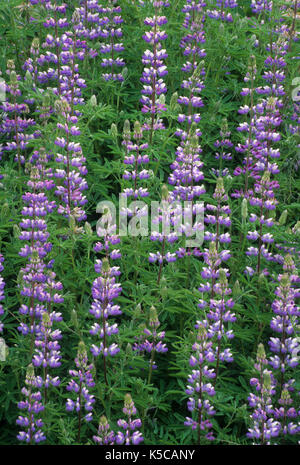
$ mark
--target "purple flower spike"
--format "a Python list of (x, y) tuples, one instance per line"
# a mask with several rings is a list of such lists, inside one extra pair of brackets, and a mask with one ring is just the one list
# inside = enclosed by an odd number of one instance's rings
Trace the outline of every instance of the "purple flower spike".
[(25, 383), (27, 387), (22, 388), (22, 393), (26, 400), (18, 402), (19, 409), (26, 412), (24, 415), (20, 415), (16, 421), (18, 425), (24, 428), (17, 436), (17, 439), (22, 442), (24, 441), (30, 445), (39, 443), (46, 440), (46, 437), (42, 431), (43, 423), (39, 416), (40, 412), (44, 411), (44, 406), (41, 401), (42, 397), (41, 392), (38, 390), (42, 384), (41, 377), (35, 377), (33, 365), (29, 365), (26, 375)]
[(192, 368), (192, 373), (188, 376), (186, 392), (190, 397), (187, 403), (187, 407), (192, 416), (186, 418), (184, 425), (190, 427), (197, 433), (197, 445), (202, 444), (203, 436), (209, 441), (214, 441), (214, 436), (210, 430), (212, 426), (210, 418), (216, 413), (209, 399), (215, 395), (215, 391), (211, 382), (215, 377), (215, 373), (213, 369), (208, 368), (208, 363), (212, 363), (215, 360), (212, 348), (212, 342), (208, 340), (208, 334), (204, 324), (199, 322), (196, 341), (193, 345), (193, 354), (190, 358), (190, 365)]
[(86, 422), (92, 421), (93, 417), (92, 413), (93, 411), (93, 405), (95, 401), (94, 395), (91, 395), (89, 391), (95, 386), (92, 375), (93, 365), (88, 363), (88, 359), (85, 344), (81, 341), (78, 348), (77, 356), (75, 359), (76, 370), (69, 370), (69, 373), (72, 379), (69, 382), (66, 389), (70, 392), (74, 392), (76, 396), (74, 401), (68, 397), (66, 404), (66, 409), (68, 412), (75, 411), (78, 417), (78, 432), (77, 441), (80, 442), (82, 415), (83, 415)]
[(137, 413), (135, 406), (130, 394), (126, 394), (124, 404), (123, 412), (128, 419), (126, 420), (121, 419), (117, 421), (118, 426), (124, 431), (118, 431), (115, 438), (115, 444), (120, 445), (124, 444), (127, 445), (137, 445), (141, 443), (144, 439), (141, 432), (137, 430), (143, 425), (140, 419), (132, 419), (132, 416), (135, 416)]

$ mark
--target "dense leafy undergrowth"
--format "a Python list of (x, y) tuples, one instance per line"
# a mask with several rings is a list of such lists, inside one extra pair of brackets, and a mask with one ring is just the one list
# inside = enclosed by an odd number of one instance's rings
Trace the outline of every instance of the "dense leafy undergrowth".
[[(1, 236), (0, 378), (0, 444), (183, 444), (297, 444), (299, 439), (299, 310), (296, 306), (299, 256), (299, 72), (299, 1), (220, 0), (194, 1), (84, 0), (80, 1), (14, 0), (0, 2), (1, 90), (0, 142), (1, 146), (0, 232)], [(116, 208), (117, 229), (114, 225), (112, 205)], [(126, 233), (119, 230), (119, 217)]]

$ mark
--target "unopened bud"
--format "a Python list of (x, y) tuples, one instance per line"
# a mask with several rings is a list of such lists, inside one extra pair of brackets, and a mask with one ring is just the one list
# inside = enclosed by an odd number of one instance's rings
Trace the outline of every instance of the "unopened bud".
[(156, 308), (153, 306), (151, 306), (150, 310), (149, 323), (151, 327), (158, 327), (160, 324), (158, 317)]
[(295, 264), (293, 259), (291, 255), (289, 254), (287, 254), (284, 259), (283, 269), (287, 271), (292, 272), (295, 268)]
[(163, 200), (167, 201), (169, 197), (169, 192), (168, 188), (166, 184), (163, 184), (161, 188), (161, 196), (162, 200)]
[(13, 232), (14, 238), (19, 238), (19, 237), (21, 233), (21, 231), (18, 225), (14, 224), (13, 227)]
[(52, 324), (49, 314), (46, 312), (44, 312), (42, 316), (42, 320), (43, 324), (46, 328), (50, 328), (52, 325)]
[(103, 258), (102, 263), (102, 271), (105, 273), (109, 273), (110, 269), (110, 264), (108, 258), (104, 257), (106, 258)]
[(130, 139), (131, 134), (130, 123), (128, 119), (124, 121), (123, 131), (123, 135), (124, 139)]
[(125, 407), (129, 408), (131, 407), (133, 403), (131, 395), (128, 392), (125, 396), (124, 403)]
[(26, 371), (26, 380), (30, 382), (32, 382), (34, 378), (35, 374), (34, 372), (34, 368), (33, 364), (29, 364)]
[(287, 220), (288, 212), (287, 210), (284, 210), (281, 215), (278, 222), (279, 222), (279, 225), (283, 225), (281, 226), (285, 225), (285, 224)]
[(200, 325), (200, 327), (198, 329), (197, 336), (197, 340), (202, 341), (206, 340), (207, 336), (207, 332), (206, 328), (202, 325)]
[(100, 417), (99, 425), (100, 423), (100, 426), (104, 429), (102, 430), (106, 430), (107, 426), (109, 426), (109, 424), (107, 419), (104, 415)]
[(39, 37), (38, 39), (37, 37), (33, 39), (32, 44), (32, 48), (37, 49), (39, 48), (40, 44)]
[(90, 224), (91, 223), (85, 222), (84, 228), (87, 235), (87, 236), (91, 237), (93, 234), (92, 228)]
[(87, 352), (86, 347), (83, 341), (80, 341), (78, 345), (78, 358), (81, 360), (87, 357)]
[(233, 292), (233, 296), (237, 296), (241, 294), (241, 290), (239, 281), (237, 280), (236, 280), (233, 287), (232, 292)]
[(280, 285), (285, 288), (289, 288), (291, 283), (290, 280), (290, 278), (288, 274), (286, 273), (282, 275), (280, 281)]
[(92, 107), (98, 106), (97, 105), (97, 99), (95, 95), (92, 95), (90, 99), (90, 103)]
[(15, 65), (14, 60), (9, 59), (8, 61), (7, 59), (7, 69), (12, 70), (16, 69), (15, 68)]
[(264, 372), (263, 377), (263, 386), (266, 390), (270, 390), (271, 388), (271, 377), (269, 372)]
[(258, 346), (257, 351), (257, 360), (260, 361), (264, 360), (266, 359), (266, 355), (265, 351), (264, 346), (261, 342)]
[(129, 68), (125, 67), (123, 68), (121, 73), (124, 80), (125, 80), (128, 74), (128, 69)]
[(0, 340), (0, 362), (5, 362), (7, 360), (8, 354), (8, 348), (5, 342), (4, 338), (1, 337)]
[(225, 270), (221, 268), (219, 271), (219, 280), (220, 284), (224, 285), (225, 286), (229, 285), (228, 284), (228, 282)]
[(242, 219), (245, 221), (247, 219), (248, 215), (248, 201), (245, 197), (242, 201), (241, 209)]
[(125, 352), (127, 356), (131, 356), (133, 351), (132, 349), (132, 345), (129, 343), (128, 342), (125, 350)]
[(32, 81), (32, 76), (30, 72), (29, 71), (28, 69), (25, 74), (25, 81), (29, 83), (29, 85)]
[(17, 84), (17, 75), (15, 71), (13, 69), (10, 74), (10, 83), (13, 85)]
[(292, 230), (293, 234), (298, 235), (296, 236), (300, 235), (300, 221), (297, 221), (296, 225), (292, 228)]
[(77, 313), (75, 309), (72, 309), (71, 314), (71, 323), (76, 327), (78, 327), (78, 322)]
[(141, 305), (139, 302), (134, 309), (133, 312), (133, 318), (139, 318), (141, 316), (142, 310)]
[(139, 121), (135, 121), (134, 126), (134, 136), (136, 139), (140, 139), (142, 136), (142, 130), (141, 125)]
[(172, 94), (170, 101), (170, 110), (172, 111), (176, 111), (176, 110), (178, 106), (177, 99), (178, 101), (178, 93), (176, 92)]
[(73, 12), (72, 19), (73, 24), (78, 24), (80, 21), (80, 13), (78, 9), (77, 9)]
[(117, 127), (115, 123), (112, 123), (111, 126), (111, 134), (114, 139), (116, 139), (118, 136), (118, 131)]

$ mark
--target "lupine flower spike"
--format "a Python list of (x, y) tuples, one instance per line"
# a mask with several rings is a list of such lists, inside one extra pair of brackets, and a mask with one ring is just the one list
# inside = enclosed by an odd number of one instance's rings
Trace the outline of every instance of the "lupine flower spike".
[(77, 357), (75, 359), (76, 370), (69, 370), (69, 373), (72, 378), (67, 387), (68, 392), (74, 392), (77, 396), (75, 400), (68, 398), (66, 404), (66, 409), (68, 412), (76, 410), (78, 419), (78, 426), (77, 441), (80, 442), (82, 421), (84, 419), (87, 423), (93, 420), (93, 405), (95, 401), (94, 395), (90, 394), (90, 389), (95, 386), (92, 375), (93, 365), (88, 363), (87, 350), (86, 352), (85, 344), (81, 341), (78, 347)]
[(121, 445), (121, 444), (130, 445), (137, 445), (141, 443), (144, 439), (141, 432), (137, 430), (142, 426), (142, 422), (139, 418), (135, 419), (131, 417), (136, 416), (137, 412), (133, 401), (130, 394), (126, 394), (125, 397), (123, 412), (127, 418), (126, 420), (121, 419), (117, 421), (118, 426), (124, 431), (119, 431), (116, 435), (116, 444)]

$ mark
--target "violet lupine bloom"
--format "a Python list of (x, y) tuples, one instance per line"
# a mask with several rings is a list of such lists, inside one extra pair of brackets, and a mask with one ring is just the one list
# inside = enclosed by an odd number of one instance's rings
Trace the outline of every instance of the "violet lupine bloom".
[[(273, 261), (274, 259), (273, 255), (269, 249), (269, 245), (273, 243), (274, 239), (272, 233), (266, 232), (266, 228), (271, 228), (274, 224), (274, 219), (269, 216), (269, 212), (274, 210), (278, 202), (275, 198), (274, 189), (279, 187), (278, 182), (270, 180), (270, 175), (269, 171), (265, 171), (261, 179), (255, 183), (251, 196), (249, 200), (250, 205), (258, 209), (258, 214), (251, 213), (249, 219), (250, 223), (253, 224), (254, 230), (250, 230), (246, 236), (249, 241), (257, 241), (257, 246), (248, 247), (246, 254), (250, 259), (254, 258), (256, 265), (255, 267), (251, 266), (247, 267), (245, 273), (250, 275), (256, 272), (260, 274), (263, 260), (268, 263)], [(268, 269), (265, 268), (261, 271), (266, 275), (268, 275)]]
[(170, 165), (172, 172), (168, 180), (169, 184), (175, 186), (171, 194), (174, 201), (178, 200), (183, 201), (192, 201), (198, 198), (205, 193), (205, 189), (202, 183), (200, 186), (198, 182), (204, 180), (204, 175), (202, 171), (203, 163), (200, 158), (200, 154), (202, 151), (199, 144), (198, 133), (195, 123), (193, 123), (187, 136), (186, 140), (182, 141), (179, 147), (177, 147), (176, 154), (176, 160)]
[(114, 445), (115, 443), (115, 433), (110, 428), (110, 426), (106, 417), (105, 416), (101, 416), (99, 423), (99, 425), (97, 435), (94, 435), (93, 438), (97, 445)]
[(52, 321), (61, 321), (61, 314), (54, 311), (53, 306), (62, 303), (64, 300), (59, 293), (62, 289), (62, 283), (54, 281), (56, 276), (52, 269), (53, 265), (53, 261), (46, 262), (46, 257), (52, 248), (52, 244), (48, 242), (49, 236), (47, 229), (46, 216), (53, 211), (56, 206), (54, 202), (49, 201), (44, 191), (51, 187), (52, 183), (47, 180), (41, 172), (38, 165), (31, 168), (31, 175), (27, 185), (32, 191), (23, 195), (23, 201), (25, 205), (22, 210), (22, 216), (25, 218), (19, 223), (22, 230), (19, 238), (27, 243), (20, 249), (19, 256), (27, 258), (28, 262), (21, 270), (20, 276), (21, 280), (19, 284), (21, 296), (29, 302), (22, 304), (19, 310), (23, 320), (25, 315), (29, 315), (29, 322), (22, 321), (18, 329), (25, 335), (31, 332), (33, 344), (33, 334), (39, 331), (40, 321), (44, 312), (48, 312)]
[[(5, 284), (4, 280), (1, 275), (0, 278), (0, 317), (2, 317), (4, 313), (4, 311), (2, 303), (5, 298), (4, 294), (4, 290)], [(4, 269), (4, 268), (2, 264), (4, 262), (4, 258), (2, 254), (0, 254), (0, 274)], [(0, 333), (2, 333), (3, 332), (4, 324), (3, 324), (0, 319)]]
[(271, 13), (273, 6), (273, 1), (271, 0), (252, 0), (251, 3), (251, 8), (254, 13), (258, 13), (259, 14), (264, 11), (265, 12), (270, 11)]
[(235, 148), (238, 153), (244, 153), (245, 157), (243, 161), (243, 167), (237, 167), (234, 171), (234, 175), (237, 176), (244, 174), (245, 178), (245, 185), (243, 191), (237, 191), (231, 196), (236, 198), (249, 196), (248, 191), (249, 176), (251, 175), (251, 169), (253, 161), (253, 152), (256, 144), (254, 135), (253, 134), (255, 110), (254, 104), (255, 88), (255, 82), (257, 73), (255, 56), (251, 56), (249, 61), (247, 73), (244, 78), (244, 82), (249, 86), (243, 88), (240, 94), (250, 100), (249, 105), (242, 105), (238, 111), (239, 114), (246, 115), (250, 122), (244, 122), (239, 125), (238, 130), (247, 134), (243, 144), (239, 144)]
[(80, 143), (73, 140), (73, 137), (77, 137), (81, 134), (78, 125), (78, 116), (72, 113), (72, 106), (64, 98), (56, 102), (56, 110), (59, 115), (60, 119), (56, 126), (62, 133), (62, 137), (56, 137), (54, 142), (59, 151), (55, 156), (55, 161), (61, 164), (62, 168), (56, 170), (54, 174), (57, 181), (55, 193), (62, 200), (58, 208), (58, 212), (67, 218), (74, 217), (78, 222), (86, 219), (86, 214), (83, 207), (87, 202), (86, 196), (82, 194), (88, 187), (87, 183), (83, 177), (88, 173), (85, 164), (86, 158), (84, 157)]
[[(150, 178), (150, 172), (143, 166), (149, 164), (149, 156), (145, 152), (148, 148), (148, 143), (142, 142), (143, 136), (143, 129), (138, 121), (135, 122), (134, 129), (133, 138), (135, 141), (134, 143), (131, 139), (130, 125), (129, 120), (125, 121), (123, 135), (124, 139), (122, 144), (125, 148), (124, 164), (126, 168), (123, 173), (123, 178), (126, 183), (122, 191), (122, 195), (123, 199), (126, 199), (126, 205), (122, 206), (121, 211), (121, 215), (125, 215), (130, 217), (135, 216), (142, 216), (147, 215), (148, 212), (147, 207), (139, 208), (138, 200), (140, 200), (148, 196), (149, 194), (147, 187), (142, 185)], [(127, 200), (132, 197), (133, 201), (128, 208), (127, 206)], [(131, 187), (125, 187), (129, 185)]]
[[(65, 17), (67, 5), (63, 2), (60, 6), (55, 2), (39, 0), (30, 0), (31, 5), (42, 5), (47, 14), (43, 24), (46, 29), (53, 29), (53, 35), (49, 33), (47, 36), (44, 44), (42, 44), (42, 48), (46, 50), (45, 53), (40, 54), (37, 60), (38, 65), (42, 67), (46, 65), (47, 69), (39, 71), (37, 77), (39, 84), (43, 84), (48, 83), (54, 80), (57, 84), (57, 87), (54, 87), (54, 91), (57, 95), (61, 95), (61, 80), (63, 80), (63, 76), (61, 74), (61, 69), (63, 65), (61, 61), (60, 56), (62, 45), (60, 37), (64, 28), (69, 28), (69, 23), (66, 17)], [(32, 59), (30, 58), (24, 63), (24, 69), (30, 70), (32, 66)], [(51, 51), (53, 48), (54, 52)]]
[(22, 415), (21, 414), (15, 422), (24, 429), (16, 436), (19, 441), (24, 441), (30, 445), (39, 443), (46, 440), (46, 437), (42, 430), (43, 426), (43, 421), (39, 418), (40, 414), (44, 409), (42, 402), (42, 393), (38, 390), (42, 385), (43, 383), (40, 377), (36, 377), (34, 373), (34, 368), (32, 364), (27, 369), (25, 381), (26, 387), (22, 388), (21, 392), (25, 398), (25, 400), (19, 402), (17, 407), (21, 410), (26, 412)]
[(207, 16), (214, 19), (223, 21), (232, 22), (233, 18), (231, 12), (228, 12), (227, 8), (233, 9), (237, 7), (238, 7), (238, 5), (237, 1), (233, 0), (216, 0), (216, 6), (214, 10), (207, 10)]
[[(300, 345), (295, 333), (300, 313), (300, 309), (295, 303), (295, 290), (292, 286), (290, 273), (285, 273), (279, 276), (279, 285), (275, 291), (276, 297), (272, 304), (272, 309), (275, 315), (273, 317), (270, 324), (271, 329), (277, 333), (279, 337), (270, 337), (269, 346), (274, 355), (271, 357), (269, 362), (273, 369), (273, 373), (278, 373), (277, 377), (281, 396), (283, 389), (287, 389), (287, 386), (291, 384), (290, 379), (291, 373), (299, 365), (299, 358), (297, 354), (300, 348)], [(290, 256), (288, 259), (290, 271), (295, 267)]]
[(90, 394), (90, 389), (95, 386), (92, 375), (93, 365), (88, 363), (88, 358), (85, 344), (81, 341), (78, 347), (77, 357), (75, 359), (75, 364), (77, 369), (68, 370), (71, 378), (66, 388), (68, 392), (75, 393), (75, 400), (68, 398), (66, 402), (66, 410), (69, 412), (73, 411), (77, 412), (78, 420), (78, 435), (77, 440), (80, 441), (82, 414), (85, 421), (89, 422), (93, 420), (93, 405), (95, 401), (94, 395)]
[(93, 58), (98, 56), (98, 52), (93, 46), (93, 41), (99, 38), (101, 30), (100, 23), (99, 10), (100, 6), (97, 0), (80, 0), (80, 7), (74, 11), (78, 11), (80, 17), (80, 21), (74, 27), (75, 32), (77, 37), (81, 40), (82, 46), (82, 53), (84, 58)]
[(144, 22), (145, 26), (150, 26), (151, 30), (146, 32), (142, 37), (146, 42), (152, 45), (152, 50), (147, 49), (142, 56), (142, 62), (145, 66), (142, 76), (141, 81), (143, 83), (142, 96), (140, 100), (142, 104), (142, 113), (151, 115), (150, 123), (146, 122), (143, 127), (147, 130), (150, 130), (150, 144), (152, 143), (153, 133), (156, 130), (165, 128), (159, 117), (160, 114), (166, 110), (163, 96), (167, 91), (163, 78), (168, 72), (164, 61), (168, 56), (165, 49), (162, 48), (161, 42), (167, 38), (166, 32), (160, 28), (167, 23), (167, 17), (159, 15), (160, 8), (169, 6), (169, 2), (157, 1), (153, 0), (153, 5), (155, 9), (155, 13), (153, 17), (147, 17)]
[[(169, 263), (177, 260), (176, 253), (167, 252), (167, 243), (171, 244), (178, 239), (178, 235), (176, 231), (176, 226), (174, 223), (174, 216), (173, 212), (174, 208), (174, 204), (170, 194), (166, 185), (162, 185), (162, 200), (160, 204), (157, 208), (157, 215), (152, 217), (151, 233), (150, 240), (161, 242), (161, 251), (149, 253), (149, 262), (154, 263), (159, 262), (159, 267), (157, 283), (159, 285), (162, 274), (163, 266), (165, 262)], [(161, 225), (161, 231), (159, 230)]]
[(155, 307), (152, 306), (150, 310), (149, 327), (143, 327), (143, 333), (140, 337), (136, 338), (137, 342), (133, 346), (133, 350), (137, 352), (143, 353), (147, 353), (151, 354), (149, 370), (149, 375), (148, 384), (151, 382), (152, 371), (158, 367), (155, 363), (155, 353), (165, 353), (169, 350), (166, 345), (163, 341), (165, 337), (165, 331), (157, 331), (160, 325), (160, 323)]
[[(214, 295), (209, 301), (209, 309), (207, 313), (207, 321), (209, 321), (209, 327), (208, 329), (209, 337), (215, 340), (216, 351), (215, 358), (216, 356), (215, 383), (219, 373), (219, 368), (220, 362), (225, 362), (229, 363), (233, 361), (233, 358), (230, 347), (224, 347), (227, 341), (232, 339), (234, 337), (233, 330), (229, 327), (228, 329), (227, 325), (235, 322), (236, 318), (232, 310), (234, 306), (234, 302), (231, 296), (232, 292), (228, 284), (226, 273), (221, 267), (216, 273), (218, 280), (213, 286), (211, 295)], [(200, 308), (203, 308), (204, 302), (201, 298)]]
[(100, 339), (99, 343), (91, 345), (91, 351), (94, 357), (98, 357), (100, 355), (103, 357), (104, 377), (106, 385), (108, 385), (106, 359), (108, 357), (114, 357), (120, 350), (117, 344), (113, 342), (109, 344), (108, 339), (112, 336), (118, 334), (118, 323), (108, 324), (108, 318), (117, 316), (122, 313), (118, 304), (114, 304), (114, 300), (118, 297), (122, 290), (121, 285), (116, 282), (116, 277), (119, 273), (118, 267), (110, 267), (109, 259), (105, 257), (102, 261), (98, 260), (94, 269), (101, 274), (93, 282), (92, 290), (93, 302), (91, 306), (90, 313), (100, 322), (94, 324), (90, 331), (91, 335), (96, 336)]
[[(185, 239), (185, 245), (189, 247), (187, 249), (180, 247), (176, 252), (178, 259), (187, 255), (193, 254), (197, 255), (198, 249), (193, 247), (189, 248), (190, 239), (194, 236), (198, 237), (198, 233), (203, 230), (202, 217), (204, 210), (203, 205), (198, 201), (205, 192), (205, 186), (199, 183), (204, 179), (204, 175), (202, 171), (203, 163), (200, 158), (201, 149), (199, 144), (198, 133), (195, 122), (193, 122), (187, 135), (186, 139), (182, 141), (176, 152), (176, 160), (170, 165), (172, 172), (168, 180), (169, 184), (175, 186), (170, 195), (172, 209), (171, 214), (172, 223), (175, 230), (174, 236), (174, 240), (183, 235)], [(182, 224), (182, 213), (184, 217), (184, 224)]]
[(251, 415), (252, 423), (248, 430), (247, 437), (253, 439), (255, 444), (270, 444), (272, 439), (273, 438), (279, 435), (281, 427), (280, 422), (274, 419), (274, 411), (272, 403), (272, 397), (275, 393), (274, 385), (274, 380), (271, 372), (267, 369), (268, 363), (263, 345), (259, 344), (257, 352), (257, 361), (254, 366), (258, 373), (258, 376), (250, 380), (250, 385), (255, 387), (255, 393), (251, 393), (248, 399), (250, 407), (254, 409), (253, 413)]
[(101, 43), (100, 48), (100, 52), (103, 56), (108, 55), (108, 58), (102, 58), (101, 65), (107, 72), (103, 73), (102, 76), (106, 81), (118, 81), (122, 82), (124, 78), (122, 73), (116, 72), (118, 68), (121, 68), (125, 66), (124, 59), (119, 57), (120, 52), (124, 51), (123, 43), (119, 42), (122, 38), (123, 34), (120, 26), (123, 22), (121, 15), (122, 10), (120, 6), (115, 6), (118, 0), (108, 0), (108, 5), (104, 6), (101, 3), (97, 8), (99, 15), (99, 34), (102, 39), (106, 40), (106, 43)]
[(38, 138), (40, 136), (40, 132), (36, 131), (31, 134), (25, 132), (35, 125), (35, 121), (32, 119), (25, 116), (29, 111), (28, 105), (24, 103), (18, 103), (22, 94), (19, 87), (19, 82), (20, 78), (14, 70), (14, 66), (13, 62), (8, 63), (10, 80), (6, 87), (7, 100), (1, 103), (0, 107), (2, 111), (6, 113), (6, 118), (4, 118), (0, 126), (0, 134), (7, 134), (7, 136), (10, 140), (5, 143), (5, 145), (0, 147), (0, 155), (9, 152), (15, 153), (15, 160), (18, 164), (19, 170), (20, 172), (21, 166), (25, 164), (25, 155), (28, 144), (31, 140)]
[(207, 440), (212, 441), (215, 439), (211, 430), (212, 424), (209, 418), (216, 413), (209, 398), (215, 395), (215, 391), (211, 381), (215, 376), (214, 369), (208, 366), (215, 361), (214, 351), (212, 348), (212, 342), (208, 340), (208, 336), (207, 331), (203, 322), (199, 322), (196, 326), (197, 330), (196, 341), (192, 346), (193, 354), (190, 358), (189, 364), (192, 369), (192, 373), (188, 376), (186, 393), (190, 396), (187, 405), (188, 409), (192, 416), (186, 417), (185, 426), (190, 427), (197, 432), (197, 442), (199, 446), (203, 439), (203, 435)]
[(288, 390), (289, 389), (284, 389), (279, 400), (278, 401), (279, 407), (274, 409), (274, 416), (281, 424), (281, 428), (280, 435), (294, 435), (300, 433), (299, 411), (290, 405), (294, 402), (293, 401)]
[(141, 432), (137, 430), (142, 426), (142, 422), (139, 418), (135, 419), (131, 418), (137, 414), (135, 406), (130, 394), (126, 394), (125, 397), (123, 412), (127, 416), (127, 420), (119, 419), (117, 423), (119, 427), (123, 429), (123, 431), (118, 431), (115, 437), (115, 444), (120, 445), (124, 444), (127, 445), (137, 445), (141, 443), (144, 439)]
[[(267, 49), (270, 53), (265, 62), (266, 70), (261, 77), (266, 81), (267, 85), (261, 86), (255, 88), (255, 93), (260, 96), (264, 96), (254, 107), (254, 81), (256, 69), (254, 58), (251, 59), (250, 68), (245, 80), (251, 81), (251, 88), (244, 88), (240, 94), (250, 96), (251, 101), (250, 108), (246, 106), (240, 108), (239, 113), (244, 114), (250, 113), (250, 122), (241, 123), (237, 131), (249, 133), (249, 137), (244, 145), (239, 145), (236, 151), (243, 152), (247, 152), (247, 158), (245, 162), (244, 160), (246, 177), (245, 184), (245, 189), (242, 195), (250, 196), (254, 193), (250, 188), (248, 191), (248, 177), (250, 176), (254, 179), (259, 182), (264, 171), (268, 171), (275, 176), (279, 171), (278, 167), (276, 162), (272, 162), (280, 157), (280, 150), (273, 145), (280, 141), (280, 133), (278, 129), (282, 122), (282, 118), (280, 112), (283, 106), (282, 98), (285, 94), (283, 86), (283, 82), (285, 78), (284, 69), (286, 66), (284, 59), (288, 45), (287, 41), (279, 37), (278, 41), (268, 45)], [(239, 168), (235, 170), (235, 174), (239, 174), (243, 171)], [(242, 193), (237, 193), (232, 196), (239, 197)]]
[(31, 45), (30, 52), (30, 58), (27, 59), (24, 64), (22, 68), (28, 72), (29, 72), (31, 77), (32, 77), (34, 84), (34, 89), (37, 83), (38, 73), (38, 58), (40, 54), (40, 42), (38, 38), (34, 38)]
[[(184, 56), (187, 60), (183, 65), (181, 69), (185, 74), (185, 78), (181, 86), (184, 90), (185, 94), (180, 96), (177, 101), (186, 108), (186, 113), (180, 113), (178, 117), (178, 122), (187, 124), (188, 130), (177, 129), (176, 133), (182, 140), (186, 139), (192, 123), (198, 124), (201, 119), (199, 111), (203, 104), (200, 94), (205, 86), (203, 80), (205, 73), (204, 62), (200, 60), (206, 56), (206, 52), (203, 46), (205, 42), (204, 22), (205, 18), (204, 11), (205, 2), (201, 1), (195, 2), (189, 0), (183, 8), (182, 11), (185, 15), (183, 26), (187, 30), (187, 34), (183, 37), (180, 43)], [(201, 135), (199, 130), (197, 135)]]
[(218, 140), (213, 144), (218, 150), (215, 155), (215, 157), (219, 162), (219, 169), (212, 168), (212, 172), (215, 176), (220, 177), (227, 177), (230, 173), (227, 167), (223, 168), (223, 161), (228, 161), (232, 160), (232, 155), (231, 150), (234, 144), (230, 140), (231, 133), (228, 129), (228, 123), (225, 117), (222, 122), (222, 126), (220, 132), (220, 139), (222, 140)]
[[(231, 242), (230, 234), (228, 232), (224, 232), (224, 228), (229, 228), (231, 225), (231, 220), (230, 218), (231, 210), (228, 204), (228, 196), (225, 191), (223, 178), (218, 178), (217, 181), (215, 191), (213, 195), (214, 204), (207, 204), (205, 208), (207, 213), (205, 216), (204, 221), (206, 225), (211, 225), (214, 229), (214, 233), (209, 230), (205, 231), (204, 236), (204, 240), (211, 242), (215, 242), (217, 253), (219, 249), (220, 244), (227, 244)], [(223, 256), (222, 261), (226, 261), (228, 257), (223, 250)]]
[(45, 395), (44, 396), (44, 402), (46, 402), (47, 390), (50, 385), (57, 386), (61, 383), (58, 377), (53, 377), (48, 371), (49, 369), (58, 368), (61, 364), (60, 346), (58, 341), (62, 338), (61, 331), (57, 329), (55, 330), (52, 329), (52, 321), (50, 315), (45, 312), (42, 315), (42, 320), (37, 335), (36, 333), (35, 348), (32, 360), (32, 364), (36, 367), (42, 367), (44, 371), (43, 382)]
[[(250, 123), (241, 123), (237, 130), (241, 131), (245, 131), (249, 133), (249, 139), (241, 151), (245, 148), (247, 152), (245, 189), (243, 195), (249, 197), (251, 205), (260, 207), (260, 212), (259, 217), (263, 222), (267, 216), (265, 210), (273, 210), (277, 202), (275, 198), (274, 190), (278, 188), (279, 184), (276, 180), (271, 181), (271, 175), (276, 175), (279, 171), (277, 163), (272, 161), (280, 158), (280, 152), (276, 145), (281, 139), (279, 128), (282, 122), (282, 118), (280, 112), (283, 106), (282, 98), (285, 94), (284, 89), (282, 84), (285, 78), (284, 70), (286, 63), (283, 58), (286, 52), (288, 46), (286, 41), (279, 38), (277, 42), (270, 44), (267, 48), (271, 54), (265, 59), (265, 65), (267, 69), (262, 76), (268, 85), (256, 87), (255, 92), (260, 96), (266, 96), (253, 106), (253, 72), (251, 78), (251, 90), (248, 88), (243, 89), (243, 95), (251, 95)], [(261, 249), (264, 241), (262, 238), (262, 222), (261, 224), (259, 237), (258, 258), (257, 272), (260, 270), (260, 263)], [(249, 174), (255, 181), (254, 189), (248, 189), (248, 178)], [(242, 106), (240, 113), (245, 114), (250, 110), (246, 107), (244, 111)], [(237, 193), (233, 195), (238, 198), (242, 193)], [(265, 238), (267, 242), (269, 238), (267, 234)], [(247, 253), (252, 253), (250, 248)], [(255, 70), (255, 65), (253, 65), (253, 71)]]
[[(50, 12), (50, 16), (44, 24), (45, 27), (54, 29), (53, 35), (49, 33), (46, 37), (45, 41), (42, 45), (43, 51), (35, 61), (42, 70), (37, 73), (37, 80), (40, 85), (49, 84), (54, 81), (53, 92), (59, 97), (63, 95), (71, 105), (83, 104), (82, 93), (82, 89), (86, 87), (85, 81), (80, 76), (77, 60), (82, 61), (85, 56), (85, 41), (81, 41), (76, 34), (78, 25), (80, 22), (80, 14), (77, 8), (75, 11), (70, 24), (65, 17), (58, 19), (59, 14), (65, 14), (66, 10), (66, 4), (59, 6), (48, 2), (43, 5)], [(32, 59), (28, 59), (25, 63), (23, 69), (33, 71)], [(71, 26), (73, 30), (63, 31), (67, 26)], [(47, 69), (43, 69), (46, 65)]]

